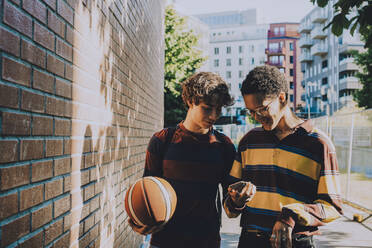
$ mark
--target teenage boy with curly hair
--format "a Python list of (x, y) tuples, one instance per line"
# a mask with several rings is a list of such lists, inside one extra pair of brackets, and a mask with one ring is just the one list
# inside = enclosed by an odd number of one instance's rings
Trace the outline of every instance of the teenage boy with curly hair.
[(238, 190), (232, 190), (223, 205), (229, 217), (235, 217), (241, 214), (241, 222), (242, 230), (238, 248), (249, 247), (315, 247), (312, 238), (318, 232), (317, 227), (338, 218), (342, 212), (339, 181), (339, 174), (334, 145), (329, 138), (322, 132), (313, 126), (311, 120), (302, 120), (293, 113), (288, 104), (288, 84), (284, 76), (277, 68), (270, 66), (260, 66), (252, 70), (244, 80), (241, 89), (247, 111), (256, 120), (261, 123), (262, 127), (256, 128), (248, 132), (240, 141), (237, 154), (230, 175), (237, 181), (251, 181), (256, 187), (257, 191), (254, 198), (248, 203), (242, 203), (238, 201), (240, 197), (235, 195)]
[(168, 248), (215, 248), (220, 247), (220, 214), (221, 206), (216, 201), (218, 186), (221, 183), (226, 194), (228, 184), (226, 180), (232, 165), (235, 154), (235, 147), (229, 138), (214, 129), (213, 125), (220, 116), (221, 107), (233, 105), (233, 98), (230, 96), (228, 86), (220, 76), (207, 72), (200, 72), (188, 78), (182, 85), (182, 97), (185, 104), (188, 108), (186, 118), (174, 128), (166, 128), (154, 134), (149, 143), (146, 156), (144, 176), (156, 176), (164, 178), (173, 186), (177, 195), (177, 205), (174, 215), (170, 221), (163, 226), (149, 227), (135, 225), (130, 221), (133, 230), (142, 234), (153, 233), (150, 241), (151, 247)]

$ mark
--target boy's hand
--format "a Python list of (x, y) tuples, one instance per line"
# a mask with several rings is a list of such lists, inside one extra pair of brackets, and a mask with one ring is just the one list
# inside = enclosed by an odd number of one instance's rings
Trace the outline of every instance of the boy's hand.
[(256, 186), (249, 182), (243, 181), (242, 181), (232, 184), (228, 187), (228, 192), (234, 204), (240, 208), (245, 206), (246, 202), (249, 202), (253, 197), (256, 192)]
[(154, 226), (141, 226), (137, 225), (129, 218), (128, 217), (128, 222), (129, 224), (133, 230), (134, 231), (142, 235), (145, 235), (154, 233), (160, 231), (163, 227), (163, 225), (162, 224)]
[(273, 228), (271, 238), (270, 236), (270, 241), (272, 248), (282, 248), (280, 247), (292, 248), (292, 227), (286, 224), (279, 221), (276, 221), (276, 222)]

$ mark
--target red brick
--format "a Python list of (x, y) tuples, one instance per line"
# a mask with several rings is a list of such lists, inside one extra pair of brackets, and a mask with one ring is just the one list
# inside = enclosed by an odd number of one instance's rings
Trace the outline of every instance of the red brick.
[(33, 116), (32, 119), (32, 135), (42, 135), (40, 136), (47, 135), (53, 135), (53, 118), (44, 116)]
[(32, 176), (31, 181), (34, 182), (35, 182), (47, 179), (52, 177), (53, 175), (53, 162), (51, 159), (50, 161), (46, 161), (35, 163), (32, 164)]
[(0, 188), (1, 190), (5, 190), (9, 189), (29, 183), (30, 181), (30, 172), (29, 165), (25, 165), (21, 166), (17, 166), (5, 168), (0, 168), (0, 175), (1, 181)]
[(5, 135), (30, 135), (30, 124), (31, 120), (30, 116), (22, 114), (15, 113), (3, 112), (2, 115), (2, 134)]
[(6, 1), (4, 1), (4, 23), (8, 24), (9, 25), (18, 31), (31, 38), (32, 34), (32, 20), (24, 13), (23, 13), (15, 7), (10, 4)]
[(54, 168), (55, 176), (56, 176), (69, 173), (71, 172), (71, 158), (63, 158), (61, 159), (56, 159), (54, 162)]
[(70, 117), (72, 117), (72, 101), (65, 101), (65, 108), (64, 117), (72, 118)]
[(18, 161), (19, 148), (18, 147), (18, 141), (16, 140), (0, 140), (0, 155), (1, 153), (0, 159), (0, 163), (8, 163)]
[(52, 204), (49, 204), (49, 205), (36, 211), (32, 213), (32, 231), (33, 231), (38, 228), (51, 221), (52, 219)]
[[(70, 247), (70, 233), (67, 233), (65, 234), (54, 243), (52, 247), (55, 248), (66, 247)], [(100, 246), (95, 246), (98, 247)]]
[(20, 193), (20, 210), (22, 211), (29, 208), (39, 204), (43, 201), (43, 185), (39, 185), (28, 189), (22, 190)]
[(88, 184), (89, 182), (89, 170), (84, 170), (86, 171), (82, 171), (81, 174), (81, 184), (82, 186)]
[(57, 99), (52, 97), (47, 97), (46, 108), (46, 113), (57, 116), (64, 116), (65, 107), (65, 103), (64, 100)]
[(54, 93), (54, 76), (51, 75), (40, 71), (35, 69), (33, 71), (33, 88), (37, 89), (50, 93)]
[(18, 212), (18, 198), (17, 193), (14, 193), (12, 194), (0, 197), (0, 221)]
[(70, 196), (70, 195), (67, 196), (62, 198), (55, 201), (54, 204), (54, 216), (55, 218), (70, 210), (71, 205)]
[(37, 0), (25, 0), (27, 1), (23, 1), (23, 9), (24, 9), (33, 16), (40, 21), (44, 23), (46, 23), (46, 6)]
[(43, 233), (44, 232), (40, 231), (33, 236), (22, 243), (18, 244), (20, 245), (16, 247), (19, 248), (36, 248), (43, 247)]
[(71, 154), (71, 140), (69, 139), (64, 139), (64, 154), (66, 155)]
[(59, 76), (64, 77), (64, 62), (50, 54), (48, 54), (47, 59), (47, 67), (48, 71), (49, 71), (58, 75)]
[(29, 233), (30, 231), (30, 216), (29, 214), (27, 215), (19, 218), (1, 227), (2, 231), (2, 234), (1, 247), (4, 247), (14, 242), (23, 236)]
[(65, 28), (66, 24), (55, 15), (52, 11), (48, 10), (48, 27), (53, 30), (56, 34), (63, 38), (65, 37)]
[(34, 40), (41, 45), (46, 48), (52, 51), (54, 51), (55, 39), (55, 37), (53, 33), (49, 31), (44, 27), (40, 25), (37, 23), (35, 23), (34, 26)]
[(45, 68), (46, 60), (46, 52), (30, 43), (24, 40), (21, 41), (22, 45), (21, 49), (22, 59), (23, 59), (31, 63), (40, 67)]
[(63, 178), (60, 178), (60, 179), (52, 181), (45, 184), (45, 200), (48, 200), (62, 194), (63, 190)]
[(71, 62), (72, 62), (72, 46), (66, 43), (62, 40), (58, 38), (57, 37), (56, 48), (56, 54), (57, 54), (62, 57)]
[(18, 96), (19, 92), (18, 88), (12, 86), (4, 85), (0, 85), (0, 106), (4, 107), (13, 108), (17, 109), (19, 105), (18, 100), (19, 102), (19, 98)]
[(64, 218), (64, 232), (65, 232), (71, 228), (71, 214), (68, 214), (62, 218)]
[(25, 160), (38, 159), (43, 158), (43, 140), (21, 140), (20, 156), (20, 160)]
[(31, 92), (26, 91), (22, 91), (22, 100), (21, 109), (32, 112), (44, 113), (44, 96), (42, 95)]
[(64, 178), (64, 193), (65, 193), (71, 190), (71, 178), (72, 177), (68, 176)]
[(56, 156), (63, 155), (63, 140), (61, 139), (57, 140), (46, 140), (46, 157)]
[(30, 86), (31, 74), (31, 68), (25, 65), (10, 59), (3, 57), (3, 69), (2, 78), (9, 81), (26, 86)]
[(0, 38), (1, 36), (0, 43), (0, 50), (10, 53), (16, 56), (19, 56), (20, 52), (20, 48), (19, 46), (20, 42), (20, 38), (12, 33), (6, 30), (2, 27), (0, 27)]
[(74, 32), (72, 27), (68, 25), (66, 25), (66, 41), (71, 44), (73, 44), (73, 40)]
[(56, 9), (56, 0), (43, 0), (43, 2), (45, 2), (48, 6), (54, 10)]
[(10, 1), (19, 6), (20, 6), (21, 3), (20, 0), (12, 0)]
[(65, 78), (71, 81), (73, 80), (73, 66), (67, 63), (66, 64)]
[(58, 14), (62, 16), (62, 18), (63, 18), (67, 21), (72, 25), (73, 25), (73, 9), (69, 6), (62, 0), (57, 0), (58, 2), (57, 6), (57, 10)]
[(58, 79), (57, 77), (56, 79), (56, 95), (58, 95), (66, 98), (71, 99), (72, 93), (72, 84), (70, 82)]
[(71, 120), (65, 119), (59, 119), (55, 118), (55, 135), (58, 136), (67, 136), (71, 135)]
[(92, 184), (84, 188), (84, 201), (86, 201), (94, 196), (95, 192), (95, 184)]
[(62, 234), (63, 230), (63, 219), (62, 219), (58, 221), (49, 226), (45, 231), (45, 239), (44, 244), (48, 244), (54, 240), (55, 239)]

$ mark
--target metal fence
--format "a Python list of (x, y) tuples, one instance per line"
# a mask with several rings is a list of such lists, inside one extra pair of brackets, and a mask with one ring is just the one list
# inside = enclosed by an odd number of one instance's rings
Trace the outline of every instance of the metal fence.
[[(372, 120), (372, 108), (361, 112), (339, 115), (318, 117), (313, 119), (315, 126), (327, 134), (331, 139), (336, 148), (337, 157), (341, 174), (341, 191), (342, 197), (346, 200), (354, 203), (372, 211)], [(225, 134), (230, 137), (236, 146), (243, 135), (256, 126), (252, 124), (247, 125), (230, 125), (216, 126), (216, 129), (221, 131)]]
[(359, 112), (347, 114), (321, 117), (313, 119), (315, 125), (329, 136), (333, 142), (336, 148), (337, 157), (341, 174), (341, 189), (342, 197), (347, 200), (370, 210), (372, 210), (372, 142), (371, 138), (372, 130), (372, 109)]

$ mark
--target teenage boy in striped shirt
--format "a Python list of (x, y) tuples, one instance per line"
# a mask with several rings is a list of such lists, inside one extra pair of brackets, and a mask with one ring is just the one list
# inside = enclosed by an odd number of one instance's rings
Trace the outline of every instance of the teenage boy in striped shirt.
[(236, 181), (251, 181), (256, 187), (256, 193), (253, 199), (247, 203), (240, 201), (239, 192), (240, 182), (230, 187), (229, 196), (223, 205), (229, 217), (236, 217), (241, 214), (241, 222), (242, 230), (238, 247), (288, 247), (315, 247), (312, 237), (318, 233), (318, 227), (339, 217), (342, 212), (340, 196), (339, 175), (335, 149), (330, 139), (322, 132), (313, 126), (311, 120), (302, 120), (293, 113), (288, 104), (288, 84), (284, 76), (277, 68), (270, 66), (260, 66), (252, 70), (243, 82), (241, 89), (247, 112), (257, 121), (263, 125), (250, 131), (240, 141), (237, 154), (230, 173), (231, 178)]

